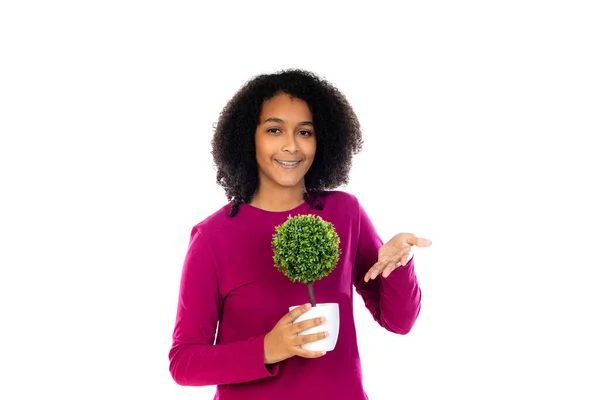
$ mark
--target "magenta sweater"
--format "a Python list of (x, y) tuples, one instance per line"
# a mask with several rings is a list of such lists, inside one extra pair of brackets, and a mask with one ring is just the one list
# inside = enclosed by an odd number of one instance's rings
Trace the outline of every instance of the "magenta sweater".
[[(377, 261), (379, 248), (382, 242), (365, 212), (353, 195), (340, 191), (332, 191), (321, 197), (324, 210), (314, 210), (306, 202), (288, 212), (268, 212), (243, 203), (234, 219), (229, 217), (229, 204), (193, 227), (183, 268), (173, 342), (169, 355), (171, 376), (178, 384), (188, 386), (217, 385), (215, 399), (224, 400), (310, 400), (328, 399), (365, 400), (353, 312), (353, 287), (357, 291), (375, 320), (385, 329), (400, 334), (409, 333), (419, 313), (421, 293), (414, 271), (413, 260), (396, 270), (386, 279), (379, 278), (366, 284), (363, 279), (365, 274)], [(332, 274), (314, 283), (316, 303), (336, 302), (340, 306), (340, 330), (336, 348), (319, 359), (307, 359), (296, 356), (273, 365), (264, 365), (264, 337), (287, 311), (290, 306), (308, 303), (308, 293), (305, 284), (292, 282), (274, 267), (271, 241), (275, 226), (284, 222), (288, 215), (315, 214), (332, 223), (340, 236), (341, 258)]]

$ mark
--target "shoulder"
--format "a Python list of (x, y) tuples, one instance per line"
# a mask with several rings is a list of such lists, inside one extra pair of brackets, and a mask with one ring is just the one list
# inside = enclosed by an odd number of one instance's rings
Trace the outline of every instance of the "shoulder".
[(192, 238), (199, 234), (206, 236), (213, 236), (220, 231), (224, 230), (229, 223), (231, 223), (229, 215), (231, 208), (231, 201), (225, 205), (211, 214), (201, 221), (195, 224), (192, 228), (192, 233), (191, 231)]
[(325, 207), (329, 206), (336, 207), (349, 207), (355, 209), (359, 205), (359, 201), (355, 195), (345, 191), (339, 190), (333, 190), (320, 193), (319, 197), (322, 198), (323, 203)]
[(354, 194), (340, 190), (332, 190), (320, 193), (318, 198), (322, 201), (324, 217), (333, 218), (344, 220), (348, 223), (353, 224), (361, 218), (362, 208), (358, 199)]

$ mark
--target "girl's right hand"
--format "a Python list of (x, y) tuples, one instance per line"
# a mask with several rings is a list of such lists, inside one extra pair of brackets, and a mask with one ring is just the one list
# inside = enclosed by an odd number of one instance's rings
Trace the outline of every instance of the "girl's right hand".
[(300, 346), (303, 344), (316, 341), (327, 337), (327, 332), (322, 332), (305, 335), (298, 335), (298, 333), (307, 329), (323, 324), (326, 321), (322, 318), (317, 318), (295, 323), (293, 321), (310, 309), (311, 305), (307, 304), (294, 309), (282, 317), (271, 331), (265, 336), (264, 343), (264, 360), (265, 364), (273, 364), (295, 356), (300, 356), (306, 358), (317, 358), (323, 356), (326, 352), (317, 352), (305, 350)]

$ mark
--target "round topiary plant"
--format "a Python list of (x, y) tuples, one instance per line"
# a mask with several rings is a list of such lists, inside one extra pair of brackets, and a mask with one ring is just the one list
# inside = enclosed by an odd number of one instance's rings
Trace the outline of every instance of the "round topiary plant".
[(273, 257), (276, 268), (293, 281), (299, 281), (307, 285), (311, 304), (316, 306), (313, 286), (313, 282), (329, 275), (338, 263), (341, 252), (339, 247), (340, 239), (332, 224), (315, 215), (307, 214), (288, 218), (283, 224), (276, 226), (272, 241)]

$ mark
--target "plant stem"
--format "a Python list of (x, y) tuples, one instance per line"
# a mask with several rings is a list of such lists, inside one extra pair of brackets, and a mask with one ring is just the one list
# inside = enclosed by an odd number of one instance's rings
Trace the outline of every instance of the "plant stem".
[(311, 282), (307, 283), (307, 284), (309, 295), (309, 297), (312, 307), (316, 307), (316, 303), (314, 293), (313, 283)]

